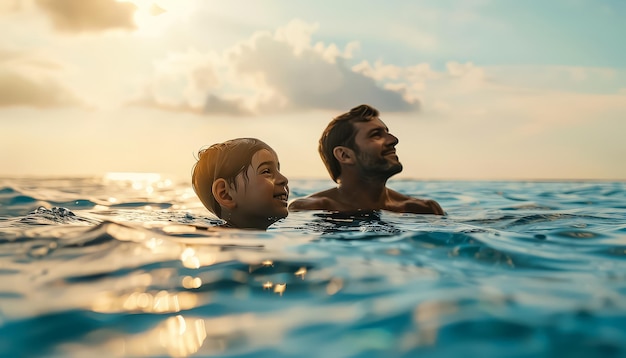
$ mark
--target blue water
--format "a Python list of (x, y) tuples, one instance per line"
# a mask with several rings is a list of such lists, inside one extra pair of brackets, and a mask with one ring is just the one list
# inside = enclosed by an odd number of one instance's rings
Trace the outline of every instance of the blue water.
[[(156, 175), (110, 175), (100, 178), (0, 179), (0, 356), (58, 356), (62, 357), (129, 356), (327, 357), (596, 357), (626, 357), (626, 182), (517, 182), (391, 181), (390, 186), (406, 194), (436, 199), (449, 214), (445, 217), (374, 212), (355, 217), (322, 212), (295, 212), (266, 231), (196, 230), (190, 225), (213, 226), (220, 222), (201, 206), (187, 182)], [(328, 187), (329, 181), (291, 180), (291, 199)]]

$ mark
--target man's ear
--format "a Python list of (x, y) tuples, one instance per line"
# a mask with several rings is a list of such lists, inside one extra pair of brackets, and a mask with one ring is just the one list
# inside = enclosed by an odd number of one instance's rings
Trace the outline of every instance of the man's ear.
[(334, 156), (340, 164), (354, 164), (356, 158), (355, 157), (355, 152), (351, 149), (347, 147), (342, 146), (338, 146), (333, 149), (333, 154)]
[(236, 202), (232, 196), (230, 190), (231, 190), (230, 186), (226, 180), (221, 178), (215, 180), (212, 186), (212, 192), (215, 199), (219, 205), (226, 208), (231, 209), (235, 208), (237, 206)]

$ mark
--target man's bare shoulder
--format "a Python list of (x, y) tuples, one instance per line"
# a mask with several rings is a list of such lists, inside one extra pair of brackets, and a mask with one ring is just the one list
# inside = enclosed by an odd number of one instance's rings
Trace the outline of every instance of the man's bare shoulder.
[(390, 189), (389, 191), (390, 197), (394, 202), (394, 206), (398, 205), (397, 206), (400, 212), (422, 214), (426, 214), (445, 215), (444, 211), (441, 207), (435, 200), (427, 199), (422, 199), (408, 196), (395, 191)]
[(336, 210), (337, 204), (336, 198), (337, 192), (337, 188), (332, 188), (327, 190), (312, 194), (303, 198), (296, 199), (289, 204), (288, 209), (293, 211), (302, 210)]

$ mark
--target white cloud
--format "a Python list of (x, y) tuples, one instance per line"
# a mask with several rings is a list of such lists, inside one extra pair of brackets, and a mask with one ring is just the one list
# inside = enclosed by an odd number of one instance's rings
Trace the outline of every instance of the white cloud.
[(231, 57), (236, 72), (244, 76), (255, 76), (263, 80), (257, 85), (272, 89), (286, 98), (288, 109), (345, 109), (360, 103), (369, 103), (388, 111), (406, 111), (414, 108), (412, 104), (405, 101), (400, 93), (384, 89), (373, 79), (351, 70), (342, 56), (335, 56), (333, 63), (326, 58), (327, 52), (305, 48), (298, 53), (295, 48), (268, 35), (262, 35), (256, 37), (252, 43), (242, 46), (237, 54)]
[(431, 33), (421, 30), (414, 24), (408, 25), (397, 23), (393, 23), (386, 31), (395, 39), (401, 41), (412, 48), (422, 51), (433, 51), (438, 48), (439, 42), (437, 38)]
[(147, 95), (143, 97), (129, 102), (128, 101), (127, 106), (144, 107), (157, 109), (165, 111), (194, 114), (199, 115), (210, 114), (233, 115), (247, 115), (251, 113), (245, 106), (238, 98), (231, 99), (227, 98), (221, 98), (214, 95), (209, 95), (203, 105), (192, 105), (187, 102), (169, 103), (156, 100), (153, 96)]
[(0, 14), (5, 13), (9, 13), (19, 11), (21, 7), (21, 4), (19, 0), (6, 0), (2, 2), (0, 2)]
[(426, 63), (402, 67), (377, 61), (373, 65), (365, 60), (353, 67), (355, 71), (373, 78), (386, 87), (405, 94), (406, 98), (420, 98), (423, 117), (436, 118), (451, 122), (469, 121), (477, 123), (510, 122), (509, 130), (518, 130), (529, 135), (540, 131), (550, 131), (564, 126), (591, 122), (604, 115), (615, 116), (626, 111), (626, 99), (619, 91), (619, 86), (626, 77), (626, 73), (608, 68), (600, 68), (541, 66), (479, 67), (470, 62), (462, 63), (451, 61), (446, 64), (445, 69), (438, 71), (434, 70)]
[(86, 1), (66, 0), (35, 0), (35, 2), (44, 12), (50, 19), (55, 29), (59, 31), (71, 33), (90, 32), (98, 32), (111, 29), (135, 30), (136, 26), (133, 19), (134, 14), (138, 7), (131, 3), (120, 2), (113, 0), (90, 0)]
[(570, 66), (533, 66), (529, 65), (525, 66), (517, 65), (519, 66), (494, 66), (487, 69), (490, 76), (498, 83), (506, 86), (530, 89), (539, 89), (570, 92), (617, 93), (626, 81), (626, 71), (613, 68)]
[(417, 98), (405, 99), (403, 88), (378, 84), (374, 78), (352, 70), (347, 62), (360, 45), (356, 42), (349, 42), (343, 50), (335, 44), (313, 43), (312, 35), (317, 29), (318, 25), (295, 20), (273, 32), (257, 32), (248, 39), (220, 53), (199, 53), (194, 51), (173, 55), (155, 65), (155, 77), (147, 87), (151, 101), (139, 101), (145, 103), (166, 104), (171, 108), (187, 108), (182, 104), (186, 103), (199, 112), (208, 110), (207, 104), (222, 103), (227, 97), (229, 102), (238, 105), (230, 107), (236, 115), (242, 111), (261, 113), (315, 109), (345, 110), (361, 103), (369, 103), (387, 111), (408, 111), (417, 109)]
[(83, 105), (82, 101), (68, 88), (62, 83), (61, 74), (61, 66), (54, 62), (12, 51), (0, 51), (0, 107), (20, 106), (41, 107), (63, 107)]

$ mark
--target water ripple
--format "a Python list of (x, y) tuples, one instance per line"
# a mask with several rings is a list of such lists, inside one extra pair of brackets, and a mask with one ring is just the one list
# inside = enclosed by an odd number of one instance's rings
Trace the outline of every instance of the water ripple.
[[(432, 357), (468, 355), (483, 356), (626, 356), (626, 235), (626, 183), (434, 182), (402, 181), (392, 183), (401, 192), (437, 199), (449, 214), (445, 217), (384, 212), (334, 213), (317, 211), (292, 213), (265, 232), (217, 229), (221, 221), (202, 208), (187, 184), (176, 184), (159, 177), (126, 181), (114, 179), (14, 179), (0, 182), (0, 353), (7, 356), (110, 356), (241, 356)], [(304, 196), (325, 186), (326, 181), (292, 181), (292, 197)]]

